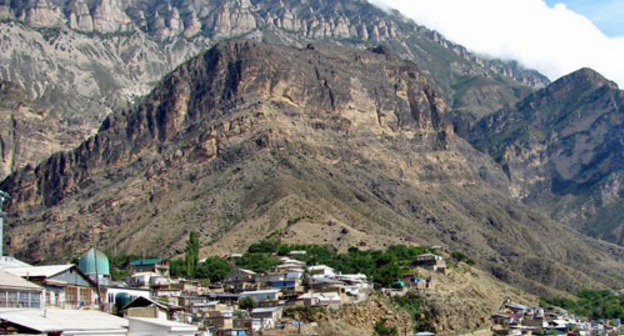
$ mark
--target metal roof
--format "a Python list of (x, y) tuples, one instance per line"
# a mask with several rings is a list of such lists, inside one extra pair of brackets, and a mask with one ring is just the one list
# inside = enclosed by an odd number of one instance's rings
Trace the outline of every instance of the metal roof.
[(131, 266), (145, 266), (154, 265), (165, 260), (164, 258), (152, 258), (148, 259), (140, 259), (131, 261)]
[(28, 264), (13, 257), (9, 256), (3, 256), (1, 257), (0, 258), (0, 268), (9, 268), (24, 267), (28, 267), (33, 265)]
[(256, 308), (251, 311), (252, 314), (257, 313), (266, 313), (278, 311), (282, 309), (282, 307), (278, 307), (280, 306), (276, 307), (266, 307)]
[(56, 265), (40, 266), (20, 267), (7, 269), (5, 270), (9, 272), (18, 276), (25, 277), (43, 277), (48, 278), (63, 272), (73, 267), (73, 264), (66, 264), (64, 265)]
[(11, 273), (4, 270), (0, 269), (0, 288), (24, 289), (25, 290), (43, 290), (43, 288), (33, 283), (28, 281), (17, 275)]
[(33, 330), (44, 333), (56, 331), (123, 331), (125, 334), (125, 329), (128, 325), (128, 320), (112, 315), (92, 310), (32, 309), (0, 308), (0, 319)]

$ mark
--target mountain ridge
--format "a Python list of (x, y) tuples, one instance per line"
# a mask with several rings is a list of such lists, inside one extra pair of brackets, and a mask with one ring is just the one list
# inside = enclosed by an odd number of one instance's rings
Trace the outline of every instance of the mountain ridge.
[(454, 133), (443, 95), (432, 79), (411, 63), (386, 54), (316, 43), (302, 49), (243, 40), (230, 40), (191, 60), (163, 79), (153, 92), (134, 107), (108, 116), (98, 133), (71, 152), (57, 153), (37, 167), (23, 169), (6, 178), (0, 186), (14, 196), (8, 204), (10, 247), (20, 257), (39, 262), (62, 257), (96, 239), (102, 248), (137, 253), (181, 253), (189, 231), (198, 231), (205, 251), (241, 251), (252, 241), (272, 234), (292, 243), (307, 239), (346, 248), (353, 245), (376, 249), (396, 243), (443, 244), (472, 255), (480, 266), (507, 282), (538, 293), (581, 287), (593, 278), (595, 286), (618, 286), (624, 248), (584, 237), (509, 199), (504, 174), (487, 156), (476, 151)]

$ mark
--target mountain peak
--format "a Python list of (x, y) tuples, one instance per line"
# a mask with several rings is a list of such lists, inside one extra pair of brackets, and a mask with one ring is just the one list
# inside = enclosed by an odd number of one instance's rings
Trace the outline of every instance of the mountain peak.
[(590, 68), (585, 67), (564, 76), (552, 83), (550, 87), (556, 90), (571, 85), (577, 88), (583, 87), (588, 89), (592, 88), (596, 89), (604, 86), (608, 86), (614, 89), (618, 89), (618, 85), (614, 82), (609, 80), (596, 71)]

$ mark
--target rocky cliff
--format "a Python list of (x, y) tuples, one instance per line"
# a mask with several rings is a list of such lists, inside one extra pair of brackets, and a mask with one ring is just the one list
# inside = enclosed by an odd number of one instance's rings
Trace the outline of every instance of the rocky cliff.
[(624, 93), (612, 82), (590, 69), (582, 69), (558, 80), (546, 88), (531, 95), (511, 109), (505, 109), (483, 119), (472, 133), (472, 140), (476, 147), (492, 153), (504, 167), (511, 181), (511, 191), (514, 196), (529, 204), (541, 207), (554, 218), (592, 235), (622, 244), (624, 239), (621, 221), (624, 215), (620, 210), (624, 193), (621, 182), (624, 165), (622, 150), (624, 144), (622, 126), (624, 115)]
[(311, 1), (292, 0), (288, 1), (211, 0), (171, 2), (156, 1), (83, 0), (37, 1), (15, 0), (0, 5), (0, 61), (0, 79), (11, 81), (23, 87), (33, 101), (45, 107), (70, 134), (81, 133), (70, 146), (76, 145), (94, 132), (110, 111), (126, 107), (151, 90), (157, 81), (180, 64), (222, 39), (243, 35), (254, 39), (301, 47), (318, 39), (367, 48), (382, 44), (381, 50), (385, 49), (412, 61), (434, 77), (451, 107), (456, 127), (462, 134), (481, 116), (522, 98), (536, 88), (542, 87), (549, 82), (543, 75), (522, 68), (514, 63), (483, 59), (446, 40), (438, 33), (418, 25), (395, 13), (387, 13), (363, 1), (352, 0), (336, 1), (315, 0)]
[(592, 282), (595, 286), (612, 285), (620, 280), (622, 248), (588, 239), (540, 216), (506, 196), (507, 181), (501, 169), (454, 134), (445, 99), (436, 84), (413, 64), (390, 53), (343, 48), (330, 44), (311, 44), (302, 49), (236, 39), (222, 44), (180, 66), (134, 107), (109, 115), (97, 133), (72, 151), (56, 154), (36, 167), (28, 167), (9, 176), (0, 186), (14, 195), (8, 206), (10, 249), (31, 262), (65, 258), (82, 245), (98, 240), (103, 248), (136, 253), (174, 253), (181, 251), (190, 229), (199, 232), (206, 251), (230, 252), (244, 250), (250, 242), (271, 234), (291, 242), (313, 242), (376, 249), (394, 243), (444, 244), (474, 256), (484, 268), (503, 280), (543, 293), (552, 288), (574, 289)]

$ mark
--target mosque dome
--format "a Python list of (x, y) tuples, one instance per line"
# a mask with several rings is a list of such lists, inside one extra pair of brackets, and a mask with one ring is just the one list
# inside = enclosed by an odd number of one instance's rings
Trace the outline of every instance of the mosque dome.
[(95, 248), (91, 248), (79, 258), (79, 269), (84, 273), (88, 275), (93, 275), (97, 274), (100, 276), (110, 276), (109, 261), (105, 254), (99, 251), (95, 250)]

